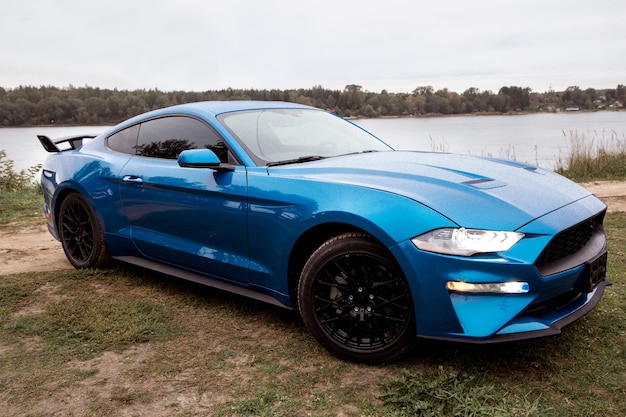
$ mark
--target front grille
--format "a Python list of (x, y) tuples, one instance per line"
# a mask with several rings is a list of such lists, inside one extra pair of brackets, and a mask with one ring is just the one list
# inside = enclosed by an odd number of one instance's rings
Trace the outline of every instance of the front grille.
[(554, 237), (538, 258), (536, 262), (536, 266), (540, 271), (546, 269), (549, 265), (577, 252), (581, 250), (591, 239), (596, 230), (602, 223), (604, 214), (600, 214), (561, 232)]

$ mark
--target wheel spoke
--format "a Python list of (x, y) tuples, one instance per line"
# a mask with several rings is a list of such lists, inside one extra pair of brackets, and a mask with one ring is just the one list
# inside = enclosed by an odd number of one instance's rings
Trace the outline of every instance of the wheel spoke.
[(93, 252), (94, 238), (94, 233), (91, 218), (85, 207), (78, 203), (72, 203), (67, 206), (62, 216), (61, 223), (61, 235), (69, 256), (74, 260), (78, 262), (83, 262), (89, 259)]
[(314, 289), (314, 307), (319, 321), (329, 335), (344, 346), (361, 349), (370, 349), (385, 345), (394, 341), (408, 324), (410, 319), (411, 305), (410, 296), (402, 277), (397, 276), (380, 259), (364, 254), (352, 254), (342, 256), (327, 264), (319, 274)]
[(315, 296), (316, 306), (317, 306), (316, 311), (320, 311), (328, 307), (337, 307), (337, 301), (339, 300), (333, 300), (324, 298), (317, 296)]

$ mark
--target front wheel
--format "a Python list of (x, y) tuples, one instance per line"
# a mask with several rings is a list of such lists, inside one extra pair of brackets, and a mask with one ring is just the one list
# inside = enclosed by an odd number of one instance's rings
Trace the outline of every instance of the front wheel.
[(106, 243), (103, 230), (94, 211), (84, 197), (77, 193), (73, 193), (65, 198), (61, 205), (59, 213), (59, 234), (66, 257), (76, 269), (89, 268), (97, 268), (105, 265), (109, 259), (109, 254)]
[(306, 326), (319, 343), (336, 355), (347, 360), (369, 363), (374, 363), (394, 360), (406, 353), (414, 346), (416, 339), (414, 311), (410, 291), (404, 275), (391, 255), (369, 235), (361, 233), (346, 233), (328, 240), (313, 253), (302, 270), (298, 291), (298, 303), (301, 315)]

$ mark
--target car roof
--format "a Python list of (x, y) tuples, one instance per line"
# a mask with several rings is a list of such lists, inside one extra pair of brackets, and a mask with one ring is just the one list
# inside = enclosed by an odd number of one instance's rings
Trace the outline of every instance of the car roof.
[(178, 114), (186, 114), (201, 117), (214, 117), (220, 114), (239, 111), (269, 109), (300, 109), (321, 110), (317, 108), (291, 102), (271, 101), (235, 100), (230, 101), (208, 101), (187, 103), (154, 110), (135, 116), (120, 123), (103, 134), (107, 136), (114, 132), (148, 119)]
[(263, 101), (241, 100), (234, 100), (230, 101), (210, 101), (187, 103), (167, 108), (174, 113), (177, 110), (191, 110), (195, 112), (199, 111), (216, 115), (227, 112), (264, 109), (282, 109), (289, 108), (312, 109), (312, 107), (295, 103), (276, 101)]

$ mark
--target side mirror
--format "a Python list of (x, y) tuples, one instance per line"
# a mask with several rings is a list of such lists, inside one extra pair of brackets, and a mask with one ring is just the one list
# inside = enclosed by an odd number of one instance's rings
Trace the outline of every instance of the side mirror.
[(178, 158), (178, 163), (180, 167), (199, 168), (207, 168), (215, 170), (219, 172), (228, 171), (233, 171), (234, 167), (233, 165), (222, 163), (214, 152), (209, 149), (193, 149), (181, 152)]

